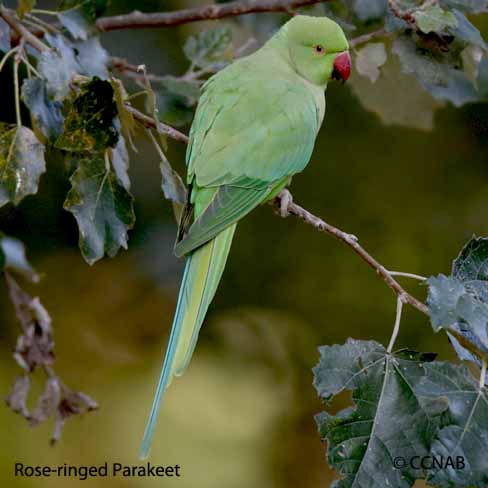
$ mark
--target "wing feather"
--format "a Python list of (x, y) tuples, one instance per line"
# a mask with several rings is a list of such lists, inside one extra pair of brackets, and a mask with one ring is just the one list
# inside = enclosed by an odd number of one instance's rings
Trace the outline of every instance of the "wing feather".
[(269, 70), (261, 77), (256, 70), (245, 69), (237, 62), (232, 67), (221, 72), (207, 82), (198, 106), (192, 126), (187, 154), (188, 181), (193, 187), (191, 204), (195, 206), (195, 220), (176, 244), (174, 253), (184, 255), (204, 244), (263, 202), (277, 189), (284, 187), (291, 176), (302, 170), (309, 162), (320, 123), (316, 95), (300, 80), (285, 77), (269, 78)]

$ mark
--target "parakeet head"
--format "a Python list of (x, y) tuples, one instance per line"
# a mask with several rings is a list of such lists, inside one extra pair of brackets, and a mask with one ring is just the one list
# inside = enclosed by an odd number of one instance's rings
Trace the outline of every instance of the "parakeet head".
[(348, 42), (342, 29), (337, 23), (326, 17), (314, 17), (299, 15), (292, 18), (284, 27), (285, 38), (287, 43), (291, 62), (298, 73), (312, 83), (319, 85), (324, 85), (331, 79), (346, 81), (350, 75), (351, 65)]

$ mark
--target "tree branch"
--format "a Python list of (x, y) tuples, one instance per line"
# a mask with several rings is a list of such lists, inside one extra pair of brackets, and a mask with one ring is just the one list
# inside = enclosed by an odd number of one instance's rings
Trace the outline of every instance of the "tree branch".
[(39, 39), (14, 16), (10, 10), (6, 8), (2, 5), (0, 5), (0, 15), (5, 21), (18, 35), (20, 39), (24, 38), (26, 42), (27, 42), (41, 52), (46, 51), (50, 49)]
[(297, 8), (331, 1), (329, 0), (247, 0), (245, 1), (235, 1), (218, 5), (214, 4), (172, 12), (150, 13), (144, 13), (136, 11), (129, 14), (99, 18), (96, 23), (97, 28), (101, 31), (107, 31), (125, 29), (160, 27), (169, 27), (197, 21), (218, 19), (226, 17), (237, 16), (254, 13), (273, 12), (289, 12)]
[(416, 27), (416, 20), (414, 16), (411, 11), (401, 9), (396, 0), (388, 0), (388, 6), (393, 15), (400, 19), (405, 21), (413, 27)]
[[(403, 303), (407, 303), (426, 315), (429, 315), (429, 309), (425, 304), (409, 293), (395, 280), (394, 275), (424, 278), (419, 276), (406, 273), (392, 272), (388, 270), (361, 246), (355, 236), (329, 224), (319, 217), (293, 202), (291, 195), (288, 190), (283, 190), (272, 203), (282, 216), (294, 215), (313, 227), (334, 237), (352, 249), (378, 275)], [(447, 332), (456, 338), (461, 345), (475, 354), (482, 360), (488, 361), (488, 354), (469, 341), (459, 332), (451, 326), (446, 328)], [(157, 125), (154, 119), (127, 104), (127, 109), (133, 114), (134, 118), (147, 127), (156, 129)], [(169, 126), (163, 125), (165, 134), (179, 142), (188, 143), (188, 137), (184, 134)]]
[[(390, 272), (366, 251), (359, 243), (355, 237), (329, 224), (302, 207), (290, 200), (286, 207), (288, 213), (297, 217), (318, 230), (330, 234), (349, 247), (365, 261), (383, 280), (392, 291), (399, 297), (403, 297), (404, 302), (408, 303), (423, 313), (428, 314), (428, 309), (426, 305), (408, 293), (393, 277)], [(276, 198), (274, 202), (277, 208), (281, 208), (281, 200), (283, 197), (282, 192)]]
[(134, 117), (137, 120), (141, 123), (146, 127), (151, 128), (158, 130), (172, 139), (187, 144), (188, 142), (188, 137), (184, 134), (170, 126), (167, 125), (160, 122), (156, 122), (153, 118), (141, 112), (130, 105), (126, 104), (127, 111), (131, 113)]

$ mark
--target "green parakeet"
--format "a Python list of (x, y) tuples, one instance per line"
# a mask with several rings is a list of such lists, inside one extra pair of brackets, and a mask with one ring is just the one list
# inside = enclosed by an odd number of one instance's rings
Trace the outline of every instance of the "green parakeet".
[(347, 80), (351, 66), (346, 37), (339, 25), (325, 17), (312, 17), (297, 15), (285, 24), (266, 44), (254, 53), (238, 60), (210, 78), (204, 85), (191, 129), (187, 155), (189, 199), (180, 222), (175, 250), (176, 256), (186, 256), (186, 263), (170, 338), (160, 378), (141, 447), (141, 458), (148, 456), (162, 396), (174, 377), (182, 375), (192, 356), (201, 326), (222, 275), (238, 221), (259, 205), (274, 197), (288, 185), (292, 176), (303, 170), (308, 163), (325, 113), (325, 89), (330, 79)]

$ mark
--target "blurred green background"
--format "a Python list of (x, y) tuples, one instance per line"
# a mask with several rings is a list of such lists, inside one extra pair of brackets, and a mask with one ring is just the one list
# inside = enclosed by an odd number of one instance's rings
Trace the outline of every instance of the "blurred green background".
[[(41, 299), (53, 318), (56, 347), (56, 370), (68, 385), (92, 395), (100, 404), (100, 410), (68, 421), (59, 445), (49, 447), (52, 424), (32, 429), (4, 405), (0, 410), (0, 479), (9, 487), (91, 486), (135, 487), (158, 486), (178, 487), (275, 488), (328, 486), (332, 478), (313, 418), (322, 408), (312, 385), (311, 369), (318, 360), (317, 345), (343, 342), (350, 337), (388, 342), (396, 309), (394, 295), (355, 254), (334, 240), (293, 218), (280, 219), (265, 205), (240, 223), (225, 274), (200, 336), (195, 356), (186, 374), (172, 385), (164, 402), (150, 460), (155, 464), (180, 465), (182, 477), (170, 479), (128, 478), (78, 480), (70, 478), (40, 480), (13, 478), (14, 461), (35, 465), (122, 463), (139, 464), (137, 453), (171, 325), (183, 263), (172, 255), (175, 227), (171, 207), (162, 197), (157, 156), (145, 138), (136, 140), (140, 152), (131, 154), (132, 189), (136, 199), (137, 225), (130, 235), (129, 250), (89, 268), (77, 249), (77, 226), (71, 215), (61, 209), (69, 185), (62, 161), (51, 156), (38, 195), (26, 199), (17, 209), (10, 206), (0, 211), (1, 230), (25, 241), (32, 264), (45, 275), (40, 285), (27, 287)], [(448, 272), (453, 258), (472, 234), (488, 235), (488, 106), (480, 104), (437, 110), (432, 132), (383, 125), (375, 114), (365, 111), (347, 85), (334, 85), (328, 89), (326, 118), (309, 167), (293, 180), (292, 191), (296, 201), (334, 225), (357, 235), (364, 246), (387, 268), (426, 275)], [(176, 28), (117, 32), (102, 35), (102, 42), (112, 55), (124, 57), (134, 64), (146, 64), (150, 72), (180, 75), (187, 67), (180, 48), (187, 36), (214, 24), (198, 23)], [(444, 334), (434, 335), (426, 318), (407, 306), (397, 345), (440, 353), (440, 359), (455, 359)], [(0, 285), (0, 392), (5, 396), (19, 370), (11, 355), (19, 330), (3, 281)], [(208, 2), (201, 1), (113, 1), (110, 13), (169, 10)], [(12, 120), (11, 79), (8, 72), (0, 75), (2, 98), (1, 119)], [(184, 147), (170, 141), (167, 156), (179, 171), (184, 172)], [(425, 297), (425, 288), (408, 280), (404, 284), (421, 299)], [(246, 38), (245, 24), (231, 21), (239, 41)], [(381, 95), (394, 107), (403, 101), (385, 91)], [(53, 7), (49, 2), (38, 2), (40, 8)]]

